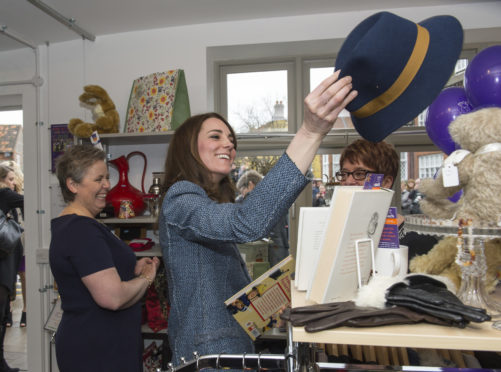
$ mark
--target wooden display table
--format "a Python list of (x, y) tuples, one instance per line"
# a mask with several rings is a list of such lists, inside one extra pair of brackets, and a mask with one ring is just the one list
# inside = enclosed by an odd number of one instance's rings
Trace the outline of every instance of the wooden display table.
[[(306, 332), (303, 327), (293, 327), (292, 334), (292, 340), (296, 342), (361, 345), (403, 347), (443, 349), (501, 351), (501, 332), (492, 328), (492, 322), (471, 323), (465, 329), (427, 324), (399, 325), (357, 328), (349, 327), (341, 327), (325, 331), (310, 333)], [(308, 306), (315, 303), (305, 299), (306, 292), (301, 292), (296, 290), (293, 283), (291, 283), (292, 307)]]

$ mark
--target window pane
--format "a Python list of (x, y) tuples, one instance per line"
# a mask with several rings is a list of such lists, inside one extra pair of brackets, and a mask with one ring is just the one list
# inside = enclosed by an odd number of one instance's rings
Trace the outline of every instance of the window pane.
[(403, 182), (404, 181), (408, 179), (408, 153), (406, 152), (401, 152), (400, 155), (400, 178)]
[(231, 124), (237, 133), (276, 132), (288, 132), (287, 109), (287, 70), (280, 70), (278, 71), (271, 71), (240, 73), (232, 73), (227, 75), (228, 119)]
[[(334, 72), (334, 67), (311, 67), (310, 70), (310, 92), (315, 88), (326, 78)], [(345, 128), (353, 128), (353, 125), (351, 121), (349, 112), (346, 110), (342, 110), (334, 126), (334, 129)]]
[(454, 73), (456, 74), (466, 70), (466, 68), (468, 65), (468, 59), (459, 59), (456, 64)]
[(2, 143), (0, 143), (0, 161), (7, 160), (14, 160), (23, 169), (23, 159), (22, 155), (23, 151), (22, 131), (23, 123), (23, 110), (0, 110), (0, 126), (5, 126), (2, 130)]
[(436, 154), (424, 155), (419, 156), (418, 160), (419, 164), (419, 178), (433, 178), (438, 170), (439, 170), (443, 162), (444, 155), (441, 153), (434, 153)]
[(417, 126), (425, 126), (426, 122), (426, 118), (428, 109), (427, 107), (423, 112), (418, 115)]
[(23, 110), (3, 111), (0, 110), (0, 125), (10, 125), (17, 124), (22, 125), (23, 123)]
[(334, 68), (332, 67), (322, 67), (320, 68), (311, 68), (310, 71), (310, 92), (316, 87), (326, 78), (334, 72)]

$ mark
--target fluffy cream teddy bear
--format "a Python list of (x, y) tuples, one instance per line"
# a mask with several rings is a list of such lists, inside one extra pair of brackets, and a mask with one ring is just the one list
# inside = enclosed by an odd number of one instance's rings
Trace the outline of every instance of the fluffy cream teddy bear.
[(71, 133), (80, 138), (89, 138), (94, 131), (101, 133), (115, 133), (119, 132), (119, 116), (114, 103), (106, 91), (106, 90), (98, 85), (88, 85), (84, 87), (84, 93), (80, 95), (79, 99), (81, 103), (88, 107), (92, 110), (95, 123), (86, 123), (80, 119), (74, 118), (69, 121), (68, 128)]
[[(458, 116), (449, 126), (449, 132), (455, 143), (459, 144), (461, 149), (450, 154), (436, 179), (422, 180), (419, 189), (425, 196), (420, 205), (423, 212), (431, 217), (448, 219), (455, 218), (471, 219), (475, 221), (491, 222), (497, 223), (501, 215), (501, 108), (489, 107)], [(459, 181), (456, 186), (444, 187), (443, 180), (449, 169), (453, 170), (456, 166)], [(456, 204), (447, 199), (462, 189), (464, 193)]]
[[(425, 196), (420, 205), (423, 212), (427, 215), (434, 218), (464, 220), (471, 219), (472, 223), (479, 222), (499, 223), (501, 213), (501, 108), (490, 107), (458, 116), (449, 126), (449, 131), (453, 140), (460, 145), (461, 149), (449, 155), (436, 179), (422, 180), (419, 189)], [(461, 281), (461, 270), (455, 261), (457, 251), (457, 237), (446, 237), (436, 244), (427, 254), (415, 257), (410, 261), (409, 268), (411, 272), (433, 274), (448, 277), (459, 288)], [(501, 264), (501, 237), (485, 241), (485, 253), (487, 265), (485, 284), (488, 291), (493, 290), (499, 279)], [(451, 187), (445, 187), (443, 183), (444, 174), (450, 174), (447, 170), (448, 166), (457, 168), (458, 184)], [(462, 188), (463, 194), (457, 203), (453, 203), (448, 199)]]

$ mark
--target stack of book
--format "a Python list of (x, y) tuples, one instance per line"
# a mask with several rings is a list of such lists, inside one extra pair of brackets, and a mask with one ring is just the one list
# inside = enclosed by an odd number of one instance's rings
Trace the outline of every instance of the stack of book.
[(296, 259), (295, 285), (298, 290), (307, 291), (306, 298), (319, 303), (325, 303), (352, 300), (356, 295), (357, 290), (360, 284), (366, 284), (371, 274), (375, 250), (378, 246), (393, 195), (392, 190), (382, 188), (374, 189), (366, 189), (355, 186), (336, 186), (329, 208), (301, 208), (300, 213)]

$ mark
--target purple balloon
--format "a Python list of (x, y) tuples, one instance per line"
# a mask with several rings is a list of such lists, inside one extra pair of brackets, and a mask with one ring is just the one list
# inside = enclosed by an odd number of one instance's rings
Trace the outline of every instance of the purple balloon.
[(475, 108), (496, 106), (501, 107), (501, 45), (497, 45), (484, 49), (476, 55), (466, 69), (464, 79), (464, 85), (467, 97), (472, 106)]
[(435, 145), (448, 155), (455, 150), (461, 147), (453, 141), (449, 133), (448, 128), (449, 124), (460, 115), (471, 111), (472, 107), (468, 101), (464, 89), (460, 87), (451, 87), (443, 90), (428, 108), (425, 123), (426, 130), (428, 135)]

